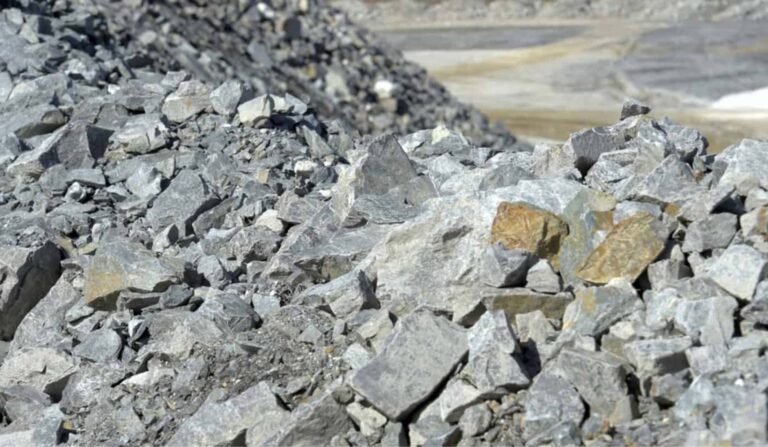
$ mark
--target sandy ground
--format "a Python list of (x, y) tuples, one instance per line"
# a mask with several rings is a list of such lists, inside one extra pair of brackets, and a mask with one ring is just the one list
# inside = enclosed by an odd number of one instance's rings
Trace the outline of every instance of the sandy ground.
[(581, 128), (614, 122), (624, 98), (633, 97), (649, 102), (657, 116), (666, 115), (681, 123), (701, 129), (711, 141), (714, 151), (744, 138), (768, 138), (768, 22), (730, 22), (666, 25), (662, 23), (573, 21), (540, 22), (486, 24), (470, 23), (459, 25), (379, 30), (383, 37), (404, 51), (406, 57), (421, 64), (462, 100), (473, 104), (505, 123), (513, 132), (531, 139), (564, 140), (572, 132)]

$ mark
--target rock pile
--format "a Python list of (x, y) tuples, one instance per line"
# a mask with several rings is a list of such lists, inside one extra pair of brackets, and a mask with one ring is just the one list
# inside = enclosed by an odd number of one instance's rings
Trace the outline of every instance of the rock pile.
[[(344, 118), (355, 102), (326, 113), (290, 92), (258, 90), (252, 80), (208, 78), (227, 75), (226, 64), (210, 63), (223, 71), (151, 71), (153, 61), (126, 50), (111, 21), (87, 8), (21, 1), (23, 8), (5, 8), (0, 15), (0, 245), (0, 445), (201, 445), (536, 445), (761, 444), (768, 441), (766, 408), (768, 297), (768, 143), (746, 140), (713, 157), (699, 132), (647, 116), (647, 107), (629, 103), (618, 124), (574, 133), (566, 143), (519, 151), (516, 145), (480, 146), (450, 127), (364, 137)], [(275, 2), (245, 10), (258, 17), (295, 7)], [(285, 19), (279, 29), (292, 36), (313, 24)], [(137, 4), (137, 17), (164, 4)], [(175, 40), (170, 37), (142, 36), (141, 43)], [(265, 80), (286, 79), (265, 70)], [(202, 10), (181, 8), (192, 18)]]

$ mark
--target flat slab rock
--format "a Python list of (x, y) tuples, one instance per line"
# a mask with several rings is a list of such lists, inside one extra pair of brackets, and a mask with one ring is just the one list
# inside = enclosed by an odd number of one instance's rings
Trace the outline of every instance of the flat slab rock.
[(468, 352), (468, 347), (465, 329), (443, 318), (422, 310), (409, 315), (398, 321), (386, 345), (374, 359), (356, 372), (351, 381), (352, 387), (376, 408), (392, 420), (402, 420), (430, 396)]

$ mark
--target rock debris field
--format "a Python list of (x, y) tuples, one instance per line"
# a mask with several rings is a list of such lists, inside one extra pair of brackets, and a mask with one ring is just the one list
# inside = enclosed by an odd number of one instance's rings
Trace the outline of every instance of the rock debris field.
[(280, 446), (765, 445), (767, 439), (768, 331), (768, 143), (744, 139), (715, 156), (707, 154), (707, 139), (697, 131), (653, 116), (645, 105), (628, 100), (617, 124), (575, 132), (564, 145), (526, 145), (452, 97), (437, 83), (339, 12), (313, 0), (258, 2), (94, 1), (4, 1), (0, 23), (0, 446)]

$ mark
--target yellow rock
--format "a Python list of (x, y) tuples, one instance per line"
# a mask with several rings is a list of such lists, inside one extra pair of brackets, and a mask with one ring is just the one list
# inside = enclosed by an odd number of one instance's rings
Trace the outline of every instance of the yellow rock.
[(556, 215), (527, 204), (502, 202), (498, 207), (496, 216), (493, 222), (491, 233), (491, 243), (499, 242), (509, 249), (521, 249), (529, 251), (541, 258), (547, 259), (555, 270), (559, 270), (559, 263), (558, 256), (562, 242), (568, 236), (568, 225)]
[(657, 223), (655, 217), (647, 213), (640, 213), (624, 220), (619, 223), (609, 232), (604, 241), (591, 252), (576, 272), (576, 276), (585, 281), (596, 284), (607, 284), (611, 279), (623, 277), (632, 283), (640, 276), (650, 263), (654, 261), (664, 248), (664, 239), (655, 227)]

